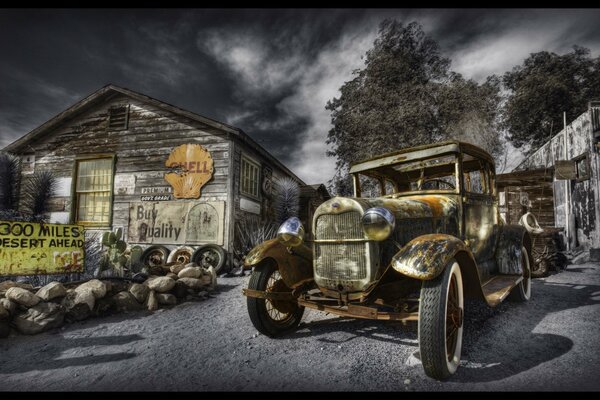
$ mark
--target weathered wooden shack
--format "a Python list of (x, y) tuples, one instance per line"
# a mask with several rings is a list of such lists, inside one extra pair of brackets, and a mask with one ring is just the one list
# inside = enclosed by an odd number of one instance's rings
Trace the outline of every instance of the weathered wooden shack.
[[(230, 255), (236, 242), (236, 221), (252, 217), (265, 221), (272, 221), (273, 181), (287, 176), (305, 188), (304, 182), (242, 130), (121, 87), (108, 84), (9, 145), (4, 150), (21, 156), (23, 180), (35, 171), (50, 170), (58, 177), (59, 188), (52, 202), (51, 222), (84, 224), (89, 234), (122, 227), (128, 243), (152, 249), (152, 259), (159, 262), (167, 257), (165, 250), (177, 250), (179, 256), (190, 258), (190, 252), (209, 244), (209, 254), (216, 257), (210, 262), (219, 262), (219, 249)], [(317, 201), (305, 201), (305, 206), (313, 208), (321, 204)], [(312, 210), (301, 210), (309, 216)]]
[[(566, 245), (570, 250), (575, 249), (589, 250), (593, 259), (600, 259), (600, 193), (599, 189), (600, 175), (600, 102), (590, 102), (588, 110), (579, 116), (558, 133), (521, 163), (515, 170), (520, 171), (527, 171), (543, 169), (554, 169), (554, 179), (552, 183), (555, 226), (564, 228)], [(541, 215), (543, 222), (546, 215)]]

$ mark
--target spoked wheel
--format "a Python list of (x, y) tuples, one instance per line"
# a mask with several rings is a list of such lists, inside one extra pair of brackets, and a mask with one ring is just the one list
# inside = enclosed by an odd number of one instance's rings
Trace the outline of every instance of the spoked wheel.
[[(263, 299), (251, 297), (247, 297), (247, 304), (250, 318), (253, 324), (258, 331), (268, 336), (274, 337), (296, 328), (300, 322), (305, 309), (293, 301)], [(248, 287), (250, 289), (271, 292), (291, 292), (291, 290), (283, 281), (275, 263), (264, 263), (256, 267), (252, 273)]]
[(521, 258), (523, 273), (523, 280), (513, 289), (509, 295), (509, 300), (519, 302), (524, 302), (529, 300), (531, 296), (531, 276), (532, 274), (529, 260), (528, 253), (525, 247), (522, 247), (522, 251)]
[(454, 373), (459, 366), (462, 345), (464, 302), (462, 277), (458, 263), (453, 260), (446, 267), (443, 273), (433, 280), (423, 281), (420, 298), (418, 330), (420, 353), (425, 373), (430, 377), (441, 380), (446, 379)]
[(226, 255), (222, 247), (214, 244), (209, 244), (200, 247), (193, 253), (191, 261), (194, 262), (200, 266), (207, 268), (212, 266), (217, 275), (221, 270), (225, 264)]
[(169, 249), (164, 246), (158, 245), (154, 245), (147, 248), (143, 253), (141, 257), (141, 261), (146, 265), (150, 267), (155, 267), (160, 266), (166, 264), (169, 253)]
[(171, 252), (168, 257), (167, 262), (172, 263), (187, 264), (191, 262), (191, 259), (194, 252), (194, 249), (188, 246), (180, 246)]

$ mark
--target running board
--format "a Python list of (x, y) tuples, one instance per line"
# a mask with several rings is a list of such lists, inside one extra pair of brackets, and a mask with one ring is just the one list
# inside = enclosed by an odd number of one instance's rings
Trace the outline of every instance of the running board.
[(492, 278), (483, 285), (482, 289), (488, 305), (495, 307), (505, 299), (513, 288), (519, 284), (523, 279), (522, 275), (497, 275)]

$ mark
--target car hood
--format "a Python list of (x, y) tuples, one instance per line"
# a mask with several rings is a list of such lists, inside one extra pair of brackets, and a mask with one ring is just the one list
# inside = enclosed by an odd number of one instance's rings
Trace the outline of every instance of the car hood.
[(456, 216), (459, 208), (458, 199), (458, 195), (439, 195), (415, 195), (396, 198), (359, 198), (335, 197), (325, 202), (318, 207), (315, 213), (315, 222), (319, 215), (326, 214), (339, 214), (351, 211), (358, 211), (362, 214), (368, 209), (374, 207), (384, 207), (391, 211), (397, 219), (434, 218), (452, 217)]

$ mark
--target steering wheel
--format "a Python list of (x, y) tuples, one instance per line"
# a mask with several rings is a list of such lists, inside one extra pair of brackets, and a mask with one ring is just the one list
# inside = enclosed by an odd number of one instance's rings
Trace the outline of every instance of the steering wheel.
[(456, 188), (454, 184), (450, 182), (446, 181), (442, 179), (436, 178), (428, 178), (421, 182), (421, 184), (419, 188), (419, 190), (422, 190), (423, 185), (427, 182), (433, 181), (438, 182), (444, 184), (448, 186), (452, 189), (454, 189)]

